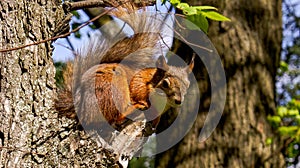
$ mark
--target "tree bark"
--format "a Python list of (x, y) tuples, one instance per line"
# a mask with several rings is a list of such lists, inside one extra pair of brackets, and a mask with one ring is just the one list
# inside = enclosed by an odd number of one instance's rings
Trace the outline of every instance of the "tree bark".
[[(55, 74), (55, 68), (51, 57), (53, 48), (50, 41), (45, 43), (7, 52), (0, 52), (0, 73), (1, 87), (0, 98), (1, 102), (0, 109), (0, 167), (97, 167), (107, 167), (115, 165), (116, 159), (111, 152), (98, 147), (96, 143), (85, 135), (81, 129), (78, 129), (76, 121), (65, 118), (58, 118), (57, 111), (54, 110), (54, 101), (56, 97)], [(57, 0), (20, 0), (16, 1), (8, 0), (0, 1), (0, 49), (12, 48), (44, 40), (54, 36), (58, 27), (65, 16), (62, 8), (61, 1)]]
[[(249, 1), (227, 0), (222, 1), (212, 0), (203, 0), (200, 4), (196, 1), (188, 1), (189, 4), (197, 5), (209, 5), (219, 8), (219, 12), (230, 18), (232, 22), (213, 22), (211, 23), (208, 35), (221, 57), (226, 74), (227, 82), (227, 99), (222, 118), (217, 127), (210, 137), (205, 142), (199, 142), (197, 138), (203, 126), (209, 107), (211, 100), (210, 86), (208, 82), (208, 78), (200, 62), (196, 67), (195, 76), (202, 76), (198, 83), (201, 95), (200, 108), (198, 115), (193, 127), (181, 142), (169, 150), (157, 156), (156, 161), (156, 167), (164, 168), (169, 167), (247, 167), (284, 167), (284, 157), (279, 151), (279, 141), (267, 120), (268, 114), (274, 114), (275, 110), (275, 77), (280, 55), (282, 34), (281, 21), (281, 1), (275, 1), (261, 0)], [(273, 138), (273, 143), (270, 145), (266, 144), (267, 138)], [(182, 46), (177, 52), (184, 51), (187, 53), (187, 49)], [(158, 146), (162, 145), (160, 140), (158, 139)]]
[[(1, 53), (1, 83), (0, 130), (3, 135), (1, 140), (2, 144), (0, 148), (1, 156), (0, 167), (31, 167), (46, 160), (45, 154), (54, 152), (53, 147), (58, 146), (52, 142), (44, 144), (40, 143), (51, 137), (53, 131), (58, 124), (57, 115), (52, 107), (55, 94), (55, 82), (54, 78), (55, 72), (51, 57), (52, 49), (50, 42), (18, 50)], [(59, 8), (60, 2), (55, 0), (49, 1), (37, 1), (33, 0), (29, 1), (25, 0), (13, 1), (6, 0), (0, 2), (0, 13), (1, 23), (0, 32), (1, 48), (12, 48), (26, 44), (33, 43), (51, 37), (51, 33), (54, 29), (58, 19), (62, 17), (61, 9)], [(58, 163), (57, 158), (53, 157), (51, 161)]]

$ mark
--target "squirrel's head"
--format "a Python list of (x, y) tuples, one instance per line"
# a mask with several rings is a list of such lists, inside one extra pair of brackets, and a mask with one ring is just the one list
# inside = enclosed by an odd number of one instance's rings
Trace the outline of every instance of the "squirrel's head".
[(180, 106), (183, 102), (184, 101), (184, 97), (186, 94), (190, 84), (189, 75), (192, 71), (194, 66), (194, 55), (191, 60), (190, 64), (185, 67), (180, 67), (170, 66), (168, 65), (163, 57), (159, 57), (158, 61), (157, 62), (157, 67), (164, 70), (165, 74), (161, 81), (160, 81), (156, 87), (157, 88), (167, 97), (167, 102), (169, 106), (174, 107)]

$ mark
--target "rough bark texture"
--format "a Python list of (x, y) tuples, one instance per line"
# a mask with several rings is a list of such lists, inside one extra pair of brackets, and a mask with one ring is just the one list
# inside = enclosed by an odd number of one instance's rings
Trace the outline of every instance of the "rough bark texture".
[[(1, 160), (0, 165), (7, 167), (31, 167), (36, 163), (41, 163), (45, 157), (42, 155), (53, 151), (44, 148), (47, 146), (57, 146), (57, 144), (50, 143), (41, 145), (41, 141), (46, 140), (44, 137), (50, 138), (53, 130), (58, 125), (57, 114), (52, 110), (53, 100), (55, 96), (55, 82), (54, 77), (55, 73), (55, 69), (52, 64), (51, 53), (52, 50), (50, 42), (43, 44), (5, 53), (1, 53), (1, 85), (0, 130), (4, 136), (1, 140), (3, 147), (0, 148), (1, 154)], [(32, 43), (50, 37), (55, 27), (57, 17), (61, 17), (58, 6), (60, 1), (34, 1), (21, 0), (17, 1), (0, 1), (0, 13), (1, 23), (0, 32), (1, 48), (11, 48), (26, 44)], [(57, 162), (57, 160), (53, 158), (53, 161)]]
[[(56, 89), (54, 77), (55, 73), (55, 68), (51, 59), (52, 51), (51, 42), (33, 46), (18, 50), (0, 53), (0, 79), (1, 81), (0, 86), (1, 90), (0, 95), (0, 167), (97, 167), (107, 167), (115, 165), (115, 157), (108, 151), (98, 147), (96, 143), (84, 135), (83, 131), (79, 130), (75, 121), (64, 118), (58, 118), (57, 112), (54, 109), (54, 100), (56, 96)], [(62, 9), (60, 0), (2, 0), (0, 3), (0, 49), (11, 48), (32, 43), (52, 37), (60, 21), (64, 19), (64, 14)]]
[[(171, 149), (159, 155), (156, 160), (156, 166), (161, 168), (172, 167), (248, 167), (284, 167), (284, 160), (282, 154), (277, 151), (279, 144), (276, 137), (271, 145), (266, 145), (266, 139), (275, 136), (273, 131), (267, 121), (267, 115), (275, 112), (275, 76), (280, 54), (281, 41), (282, 37), (281, 32), (281, 1), (258, 0), (252, 1), (226, 0), (221, 1), (215, 0), (203, 0), (201, 4), (214, 6), (220, 9), (219, 11), (228, 17), (233, 21), (219, 23), (213, 22), (210, 27), (208, 36), (218, 51), (223, 61), (227, 79), (227, 100), (224, 112), (221, 120), (218, 126), (209, 139), (202, 143), (199, 142), (197, 138), (202, 127), (208, 110), (210, 101), (209, 84), (202, 80), (199, 84), (201, 94), (200, 111), (193, 127), (185, 138), (177, 145)], [(191, 4), (202, 5), (194, 3), (188, 1)], [(206, 74), (201, 76), (206, 79)], [(200, 66), (199, 63), (196, 68)]]

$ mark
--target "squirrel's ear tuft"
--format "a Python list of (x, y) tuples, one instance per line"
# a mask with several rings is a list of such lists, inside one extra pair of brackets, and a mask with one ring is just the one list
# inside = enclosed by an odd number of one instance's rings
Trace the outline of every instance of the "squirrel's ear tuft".
[(169, 68), (169, 66), (168, 66), (164, 57), (165, 56), (160, 56), (157, 61), (156, 64), (157, 68), (163, 69), (163, 70), (167, 71)]
[(187, 69), (187, 73), (191, 73), (194, 67), (194, 64), (195, 54), (193, 54), (192, 58), (189, 64), (186, 69)]

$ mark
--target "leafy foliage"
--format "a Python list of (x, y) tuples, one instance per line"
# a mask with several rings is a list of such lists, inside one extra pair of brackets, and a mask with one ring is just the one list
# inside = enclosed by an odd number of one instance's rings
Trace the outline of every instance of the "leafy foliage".
[(81, 16), (78, 11), (71, 11), (71, 12), (76, 19), (80, 20), (81, 18)]
[[(72, 30), (73, 30), (77, 28), (83, 24), (84, 22), (88, 21), (88, 16), (82, 11), (72, 11), (73, 16), (72, 20), (70, 24)], [(74, 33), (74, 37), (78, 39), (79, 39), (86, 34), (89, 38), (89, 32), (85, 32), (85, 31), (80, 30), (75, 32)], [(91, 30), (96, 30), (97, 28), (98, 27), (94, 25), (96, 24), (90, 23), (89, 22), (88, 26), (90, 29)]]
[[(300, 33), (299, 35), (300, 27), (300, 16), (298, 16), (296, 12), (299, 7), (299, 2), (293, 1), (295, 2), (284, 0), (283, 5), (283, 40), (281, 60), (278, 71), (277, 76), (277, 102), (279, 105), (277, 108), (277, 113), (272, 116), (268, 116), (268, 119), (272, 125), (276, 129), (283, 140), (283, 150), (287, 161), (287, 165), (297, 165), (300, 161), (300, 149), (300, 117), (299, 113), (300, 109), (300, 77), (299, 79), (300, 72), (299, 68), (300, 62)], [(269, 137), (266, 143), (270, 142)]]
[(290, 143), (287, 146), (284, 151), (285, 151), (285, 155), (289, 158), (294, 158), (300, 155), (300, 151), (294, 147), (299, 146), (300, 142), (300, 113), (299, 115), (300, 107), (300, 101), (298, 100), (293, 99), (285, 106), (278, 106), (276, 115), (272, 116), (268, 116), (268, 119), (272, 125), (272, 126), (276, 128), (278, 132), (282, 137), (284, 139), (291, 139)]
[(152, 158), (143, 157), (139, 158), (134, 158), (131, 160), (130, 160), (128, 168), (152, 168), (156, 167), (154, 165), (154, 159)]
[[(72, 31), (73, 30), (80, 26), (81, 24), (82, 23), (74, 22), (73, 22), (71, 26), (72, 27)], [(78, 32), (80, 31), (76, 31), (74, 34), (76, 38), (80, 38), (81, 36), (82, 35)]]
[(55, 78), (56, 82), (56, 86), (59, 88), (62, 88), (63, 86), (64, 81), (63, 76), (63, 71), (65, 70), (66, 64), (67, 63), (61, 62), (58, 62), (54, 63), (56, 70)]
[[(230, 21), (230, 19), (222, 15), (217, 12), (217, 8), (210, 6), (191, 6), (187, 3), (182, 2), (179, 0), (169, 0), (170, 4), (182, 11), (182, 12), (186, 17), (186, 18), (194, 24), (198, 26), (200, 29), (206, 33), (208, 32), (208, 20), (206, 19), (209, 19), (217, 21)], [(194, 27), (196, 26), (191, 26), (191, 25), (187, 23), (188, 28), (193, 29), (198, 29)], [(167, 1), (165, 0), (162, 2), (164, 3)]]

